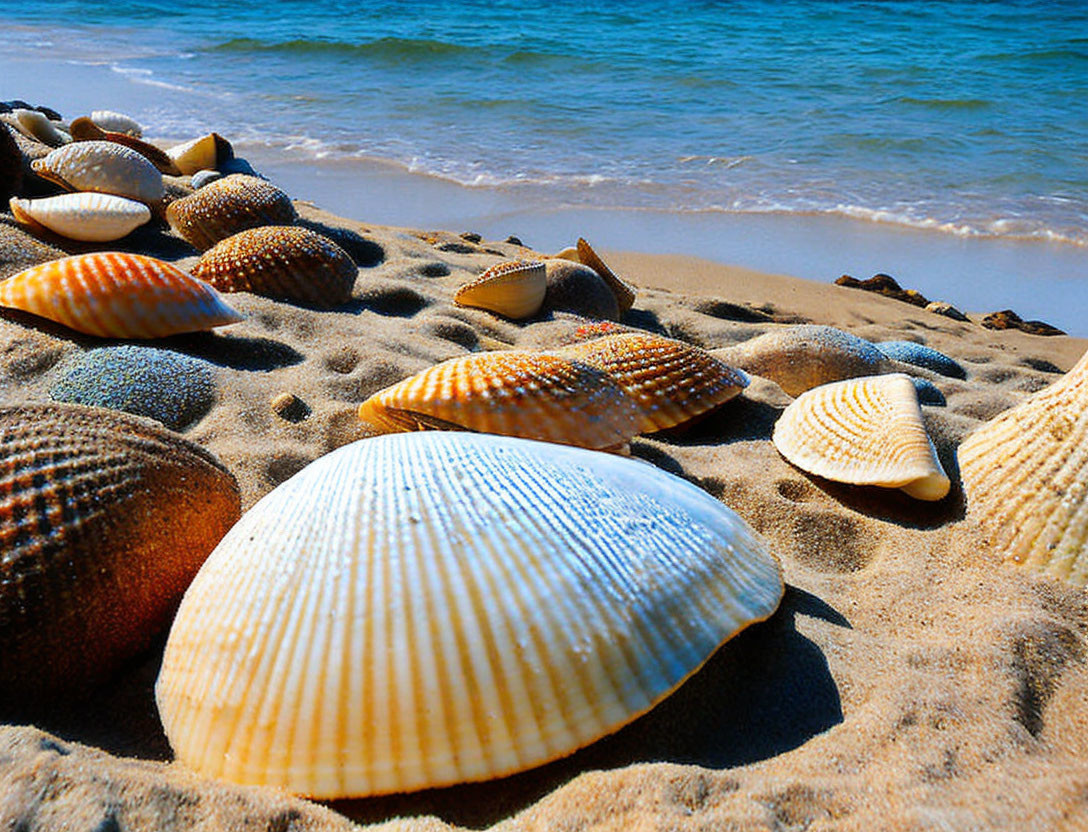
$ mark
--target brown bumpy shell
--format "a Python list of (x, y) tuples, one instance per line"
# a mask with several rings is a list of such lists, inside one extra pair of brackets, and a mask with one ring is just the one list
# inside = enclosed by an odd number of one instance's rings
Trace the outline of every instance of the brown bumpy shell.
[(153, 422), (114, 411), (70, 405), (29, 405), (0, 407), (0, 645), (0, 703), (24, 703), (42, 695), (85, 687), (101, 680), (142, 649), (167, 624), (180, 597), (210, 551), (240, 516), (240, 499), (235, 479), (210, 453)]
[(272, 184), (259, 178), (242, 174), (233, 174), (208, 184), (189, 196), (172, 202), (167, 208), (166, 215), (171, 227), (188, 242), (202, 251), (231, 236), (245, 230), (268, 225), (291, 225), (297, 218), (297, 213), (288, 195)]
[(250, 292), (268, 297), (293, 301), (329, 308), (343, 304), (350, 298), (357, 272), (356, 265), (348, 254), (329, 238), (305, 228), (286, 226), (265, 226), (240, 232), (218, 243), (204, 254), (192, 272), (194, 276), (209, 283), (221, 292)]

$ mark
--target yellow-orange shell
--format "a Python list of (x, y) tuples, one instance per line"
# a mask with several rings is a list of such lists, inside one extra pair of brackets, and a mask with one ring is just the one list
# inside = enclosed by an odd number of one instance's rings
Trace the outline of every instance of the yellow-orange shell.
[(240, 516), (240, 497), (234, 477), (207, 451), (149, 420), (109, 410), (67, 404), (0, 406), (0, 645), (0, 702), (22, 702), (63, 689), (83, 688), (106, 677), (148, 644), (169, 621), (176, 604), (207, 555)]
[(448, 360), (375, 394), (360, 406), (359, 419), (388, 433), (424, 429), (453, 429), (520, 437), (602, 450), (624, 448), (638, 430), (640, 407), (606, 372), (560, 356), (516, 351), (504, 351), (475, 354)]
[(601, 276), (615, 295), (621, 316), (632, 307), (636, 296), (636, 289), (631, 285), (620, 278), (608, 267), (591, 246), (583, 237), (577, 241), (577, 251), (582, 264), (590, 267)]
[(218, 243), (203, 254), (191, 273), (223, 292), (250, 292), (271, 298), (284, 299), (329, 308), (343, 304), (349, 299), (357, 274), (357, 267), (347, 252), (327, 237), (305, 228), (289, 226), (263, 226), (238, 233)]
[(247, 229), (270, 225), (291, 225), (297, 218), (297, 213), (288, 195), (272, 184), (257, 177), (241, 174), (233, 174), (212, 182), (188, 196), (170, 203), (166, 211), (167, 220), (173, 229), (188, 242), (202, 251), (231, 236)]
[(642, 408), (639, 433), (651, 433), (684, 424), (735, 397), (749, 384), (745, 374), (728, 366), (700, 348), (678, 341), (651, 334), (621, 333), (563, 347), (558, 353), (599, 368), (613, 377)]
[(104, 337), (127, 338), (152, 338), (210, 329), (242, 320), (242, 316), (223, 302), (214, 289), (170, 264), (147, 256), (117, 252), (101, 252), (63, 258), (33, 267), (0, 282), (0, 306), (17, 309), (54, 321), (82, 333)]
[(959, 447), (958, 458), (967, 500), (968, 517), (977, 519), (989, 535), (992, 545), (1006, 560), (1032, 570), (1060, 578), (1082, 587), (1088, 586), (1088, 352), (1072, 370), (1054, 384), (978, 428)]
[(461, 286), (455, 294), (454, 301), (456, 305), (485, 309), (515, 320), (529, 318), (539, 311), (543, 303), (547, 287), (546, 271), (543, 261), (512, 261), (502, 263), (487, 269), (475, 279)]

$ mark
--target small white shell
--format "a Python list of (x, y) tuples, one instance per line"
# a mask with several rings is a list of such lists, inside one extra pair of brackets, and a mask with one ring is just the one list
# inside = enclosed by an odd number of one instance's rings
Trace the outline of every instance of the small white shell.
[(138, 138), (142, 137), (143, 129), (140, 124), (129, 116), (111, 110), (94, 110), (90, 117), (92, 121), (104, 130), (126, 134)]
[(160, 203), (163, 196), (163, 182), (161, 174), (150, 161), (136, 151), (117, 143), (106, 141), (87, 141), (73, 143), (53, 151), (43, 158), (32, 162), (32, 169), (37, 173), (74, 191), (90, 191), (115, 194), (150, 204)]
[(13, 215), (21, 222), (33, 225), (37, 223), (53, 232), (70, 239), (89, 242), (104, 242), (117, 240), (151, 220), (151, 213), (146, 204), (115, 195), (89, 192), (80, 192), (33, 200), (12, 198), (10, 204)]
[(64, 131), (60, 129), (42, 113), (34, 110), (20, 109), (14, 109), (13, 114), (18, 122), (20, 128), (26, 135), (51, 147), (59, 147), (71, 142), (73, 138)]
[(677, 477), (637, 461), (521, 439), (460, 433), (395, 434), (357, 442), (324, 456), (266, 496), (222, 540), (190, 587), (174, 620), (156, 689), (159, 712), (177, 758), (203, 774), (241, 783), (274, 785), (318, 797), (357, 796), (403, 791), (507, 775), (568, 754), (638, 717), (697, 670), (726, 638), (773, 613), (784, 591), (777, 564), (743, 521), (717, 500)]

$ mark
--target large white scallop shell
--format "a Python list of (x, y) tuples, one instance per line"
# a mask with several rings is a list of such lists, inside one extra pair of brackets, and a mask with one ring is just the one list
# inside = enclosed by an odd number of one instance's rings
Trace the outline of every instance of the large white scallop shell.
[(854, 379), (820, 386), (800, 395), (783, 413), (775, 425), (773, 443), (788, 461), (805, 471), (838, 482), (900, 488), (912, 497), (924, 500), (939, 500), (949, 492), (950, 484), (926, 431), (913, 382), (906, 374), (890, 374)]
[(970, 517), (977, 519), (989, 535), (994, 548), (1008, 560), (1031, 570), (1059, 577), (1079, 586), (1088, 586), (1088, 352), (1073, 369), (1054, 384), (978, 428), (959, 446), (958, 457)]
[(150, 210), (144, 203), (114, 195), (90, 192), (80, 192), (33, 200), (13, 198), (9, 201), (11, 210), (17, 220), (30, 225), (39, 224), (55, 233), (70, 239), (89, 242), (104, 242), (118, 240), (152, 219)]
[(150, 204), (158, 204), (163, 198), (163, 183), (161, 174), (150, 161), (134, 150), (117, 143), (105, 141), (84, 141), (66, 145), (51, 152), (44, 158), (31, 162), (33, 171), (74, 191), (90, 191), (115, 194)]
[(319, 797), (388, 793), (497, 777), (563, 756), (629, 722), (674, 689), (733, 634), (773, 613), (784, 590), (776, 562), (739, 517), (693, 485), (639, 461), (510, 437), (438, 432), (388, 435), (358, 442), (322, 457), (269, 494), (244, 516), (210, 556), (183, 599), (170, 635), (155, 692), (163, 725), (179, 760), (204, 774), (242, 783), (268, 784)]

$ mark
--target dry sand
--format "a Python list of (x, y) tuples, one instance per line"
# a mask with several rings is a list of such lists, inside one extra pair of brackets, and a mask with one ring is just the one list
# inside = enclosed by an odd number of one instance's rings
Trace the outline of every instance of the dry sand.
[[(41, 728), (0, 727), (0, 826), (11, 829), (347, 829), (345, 817), (391, 829), (601, 830), (850, 829), (1072, 829), (1088, 827), (1088, 593), (1002, 566), (965, 510), (953, 459), (956, 445), (973, 428), (1058, 378), (1088, 347), (1086, 340), (993, 332), (863, 292), (679, 257), (604, 252), (615, 269), (641, 290), (625, 323), (712, 348), (728, 346), (792, 322), (831, 324), (872, 340), (911, 339), (941, 350), (965, 366), (967, 380), (936, 378), (948, 407), (924, 407), (928, 426), (955, 484), (948, 499), (929, 505), (892, 491), (845, 486), (811, 478), (784, 462), (768, 439), (788, 396), (763, 380), (691, 430), (677, 437), (635, 440), (633, 454), (696, 483), (744, 516), (780, 558), (788, 588), (779, 612), (726, 644), (698, 674), (648, 715), (569, 758), (500, 781), (320, 806), (265, 789), (235, 787), (199, 779), (170, 760), (151, 694), (162, 645), (83, 701), (44, 703), (35, 713), (6, 716)], [(215, 453), (238, 476), (245, 508), (314, 459), (356, 437), (354, 410), (367, 394), (437, 362), (475, 349), (559, 344), (581, 320), (565, 312), (521, 325), (451, 304), (454, 288), (486, 266), (527, 252), (513, 242), (470, 242), (451, 232), (422, 232), (348, 222), (300, 205), (305, 221), (358, 234), (346, 239), (361, 267), (351, 303), (336, 311), (316, 311), (245, 294), (230, 296), (248, 320), (219, 332), (166, 339), (160, 346), (206, 360), (214, 376), (214, 403), (183, 432)], [(9, 401), (47, 400), (58, 375), (77, 354), (103, 342), (0, 309), (0, 397)], [(126, 246), (192, 266), (196, 253), (177, 238), (146, 230), (124, 241)], [(0, 216), (0, 278), (17, 270), (32, 243)], [(271, 399), (285, 391), (303, 400), (309, 415), (291, 422), (272, 410)]]

